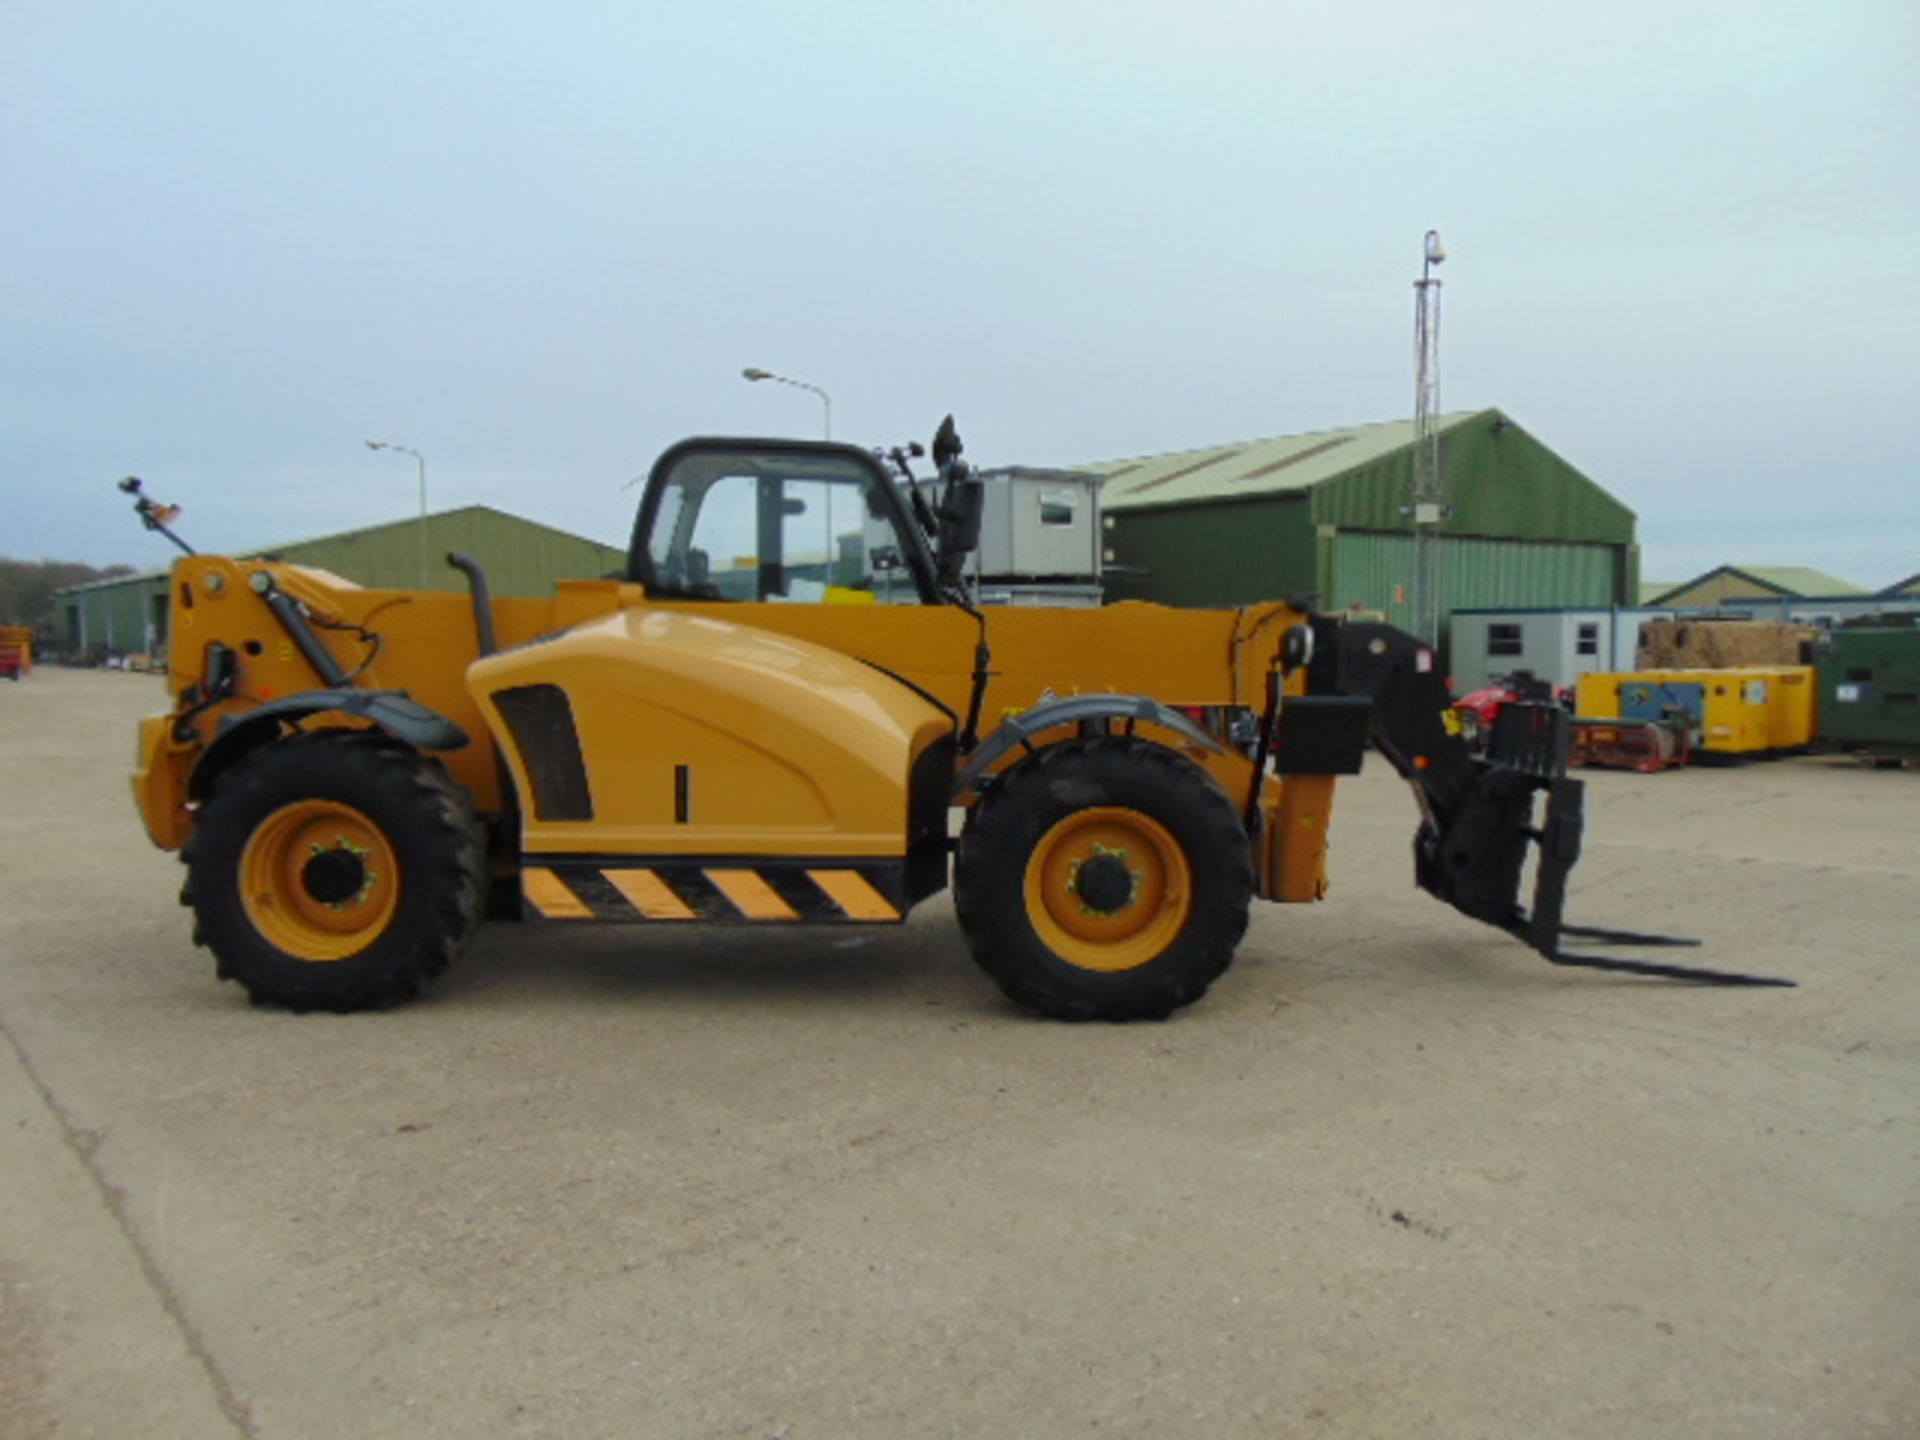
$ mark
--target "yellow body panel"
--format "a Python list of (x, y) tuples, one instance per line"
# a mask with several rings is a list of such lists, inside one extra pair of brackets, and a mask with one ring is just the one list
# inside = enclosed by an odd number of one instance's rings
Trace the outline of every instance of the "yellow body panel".
[[(981, 709), (980, 732), (985, 737), (1006, 719), (1048, 699), (1100, 693), (1147, 695), (1163, 704), (1261, 707), (1268, 668), (1282, 635), (1306, 615), (1280, 602), (1227, 611), (1187, 610), (1130, 602), (1096, 609), (996, 608), (986, 612), (993, 671)], [(953, 607), (808, 605), (761, 603), (716, 605), (665, 601), (659, 610), (714, 616), (803, 639), (858, 658), (904, 679), (964, 719), (971, 695), (973, 654), (979, 628), (967, 614)], [(1145, 726), (1140, 733), (1179, 751), (1207, 769), (1237, 798), (1245, 796), (1253, 774), (1245, 757), (1196, 746), (1170, 731)], [(1270, 811), (1278, 802), (1280, 784), (1270, 779), (1263, 787), (1262, 808)], [(1304, 675), (1295, 674), (1285, 686), (1290, 695), (1304, 690)]]
[(1298, 775), (1285, 778), (1270, 827), (1271, 838), (1261, 893), (1268, 898), (1291, 902), (1315, 902), (1326, 895), (1327, 834), (1337, 782), (1334, 776)]
[(177, 851), (185, 844), (191, 829), (191, 816), (186, 806), (187, 781), (195, 751), (190, 747), (171, 741), (171, 716), (154, 714), (140, 719), (136, 743), (136, 766), (131, 778), (134, 797), (149, 837), (158, 848)]
[[(1260, 706), (1266, 672), (1282, 633), (1305, 616), (1280, 603), (1227, 611), (1183, 610), (1131, 602), (1098, 608), (1001, 607), (986, 612), (994, 673), (982, 712), (982, 731), (991, 731), (1006, 715), (1031, 707), (1049, 693), (1057, 698), (1084, 693), (1146, 694), (1167, 704)], [(900, 676), (962, 715), (968, 702), (978, 626), (957, 608), (894, 605), (698, 604), (673, 600), (656, 608), (714, 616), (803, 639), (861, 659)]]
[[(523, 850), (529, 853), (668, 855), (903, 856), (907, 846), (908, 779), (919, 754), (953, 730), (947, 714), (896, 681), (835, 651), (708, 614), (688, 614), (641, 606), (577, 627), (559, 637), (484, 659), (470, 668), (469, 681), (500, 738), (511, 734), (495, 697), (526, 686), (554, 685), (567, 696), (591, 795), (591, 819), (552, 819), (523, 812)], [(534, 794), (518, 745), (502, 746), (523, 795)]]
[[(479, 653), (469, 599), (453, 593), (367, 589), (318, 570), (267, 562), (239, 562), (222, 556), (196, 555), (177, 560), (170, 580), (171, 660), (166, 681), (175, 715), (193, 706), (203, 682), (209, 645), (219, 643), (236, 653), (241, 675), (233, 697), (199, 712), (192, 720), (201, 740), (174, 744), (160, 731), (143, 730), (135, 791), (149, 835), (165, 848), (178, 848), (186, 833), (187, 775), (201, 748), (227, 716), (243, 716), (263, 703), (320, 688), (323, 684), (248, 580), (260, 572), (315, 616), (317, 637), (339, 665), (366, 688), (401, 690), (460, 725), (475, 743), (439, 757), (483, 813), (501, 809), (497, 767), (482, 715), (466, 684), (465, 671)], [(607, 582), (563, 582), (549, 600), (497, 599), (492, 608), (498, 645), (516, 645), (640, 598), (639, 588)], [(346, 627), (359, 627), (380, 637), (377, 650)], [(318, 723), (353, 723), (342, 715)]]
[[(177, 849), (190, 833), (189, 776), (223, 719), (323, 684), (248, 580), (261, 571), (314, 618), (316, 637), (359, 687), (400, 690), (463, 727), (472, 743), (438, 756), (483, 814), (502, 811), (500, 756), (527, 795), (512, 747), (498, 748), (480, 696), (514, 684), (559, 683), (572, 698), (596, 806), (592, 822), (526, 823), (525, 850), (556, 853), (901, 856), (905, 843), (905, 786), (925, 745), (956, 730), (969, 705), (978, 625), (952, 606), (651, 602), (638, 585), (563, 581), (549, 599), (497, 599), (491, 609), (500, 653), (480, 662), (471, 603), (462, 594), (366, 589), (312, 568), (195, 555), (177, 561), (172, 578), (173, 663), (167, 680), (174, 716), (198, 703), (208, 645), (218, 641), (239, 658), (236, 693), (192, 717), (197, 737), (175, 742), (165, 716), (143, 725), (133, 788), (154, 843)], [(1304, 615), (1279, 602), (1231, 611), (1193, 611), (1131, 603), (1096, 609), (999, 608), (987, 612), (992, 674), (980, 713), (981, 734), (1047, 699), (1092, 693), (1147, 695), (1165, 704), (1257, 707), (1279, 638)], [(1265, 837), (1256, 868), (1262, 894), (1304, 899), (1323, 888), (1325, 803), (1298, 780), (1289, 820), (1277, 823), (1285, 785), (1270, 777), (1260, 785)], [(1199, 748), (1173, 732), (1144, 725), (1139, 733), (1186, 753), (1241, 799), (1254, 779), (1246, 757)], [(694, 824), (674, 820), (674, 766), (687, 765)], [(308, 724), (360, 724), (339, 714), (315, 716)]]

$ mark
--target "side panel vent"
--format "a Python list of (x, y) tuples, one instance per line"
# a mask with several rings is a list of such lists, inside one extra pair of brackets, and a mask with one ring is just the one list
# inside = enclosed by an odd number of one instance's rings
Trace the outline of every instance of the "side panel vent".
[(499, 691), (492, 698), (507, 727), (531, 785), (534, 814), (538, 821), (590, 821), (593, 817), (592, 800), (570, 704), (565, 692), (557, 686), (540, 684)]
[(948, 883), (948, 816), (955, 769), (955, 741), (950, 734), (929, 744), (913, 766), (909, 786), (907, 878), (909, 904), (945, 889)]

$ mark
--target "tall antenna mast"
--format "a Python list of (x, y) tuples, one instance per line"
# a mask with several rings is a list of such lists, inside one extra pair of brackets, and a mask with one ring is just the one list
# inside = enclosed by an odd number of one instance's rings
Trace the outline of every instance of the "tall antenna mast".
[(1441, 282), (1432, 272), (1447, 256), (1437, 231), (1429, 229), (1424, 238), (1422, 277), (1416, 281), (1415, 355), (1416, 377), (1414, 467), (1412, 516), (1414, 524), (1414, 634), (1436, 648), (1439, 640), (1441, 571), (1439, 527), (1446, 514), (1444, 481), (1439, 443)]

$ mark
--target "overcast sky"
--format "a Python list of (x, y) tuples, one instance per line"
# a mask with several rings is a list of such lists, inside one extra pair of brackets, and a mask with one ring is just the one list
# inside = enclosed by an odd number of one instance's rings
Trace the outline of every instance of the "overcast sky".
[(825, 417), (813, 394), (739, 378), (758, 365), (830, 390), (835, 437), (873, 445), (926, 437), (949, 409), (982, 464), (1089, 462), (1410, 415), (1412, 303), (1424, 230), (1445, 236), (1444, 408), (1498, 406), (1637, 511), (1647, 577), (1681, 579), (1722, 562), (1810, 564), (1874, 588), (1920, 570), (1920, 12), (1912, 0), (1284, 5), (1223, 0), (708, 4), (5, 0), (0, 19), (0, 555), (165, 564), (111, 483), (138, 472), (205, 550), (268, 544), (417, 514), (414, 463), (362, 445), (379, 436), (425, 452), (432, 509), (479, 502), (623, 544), (638, 493), (621, 487), (688, 433), (818, 435)]

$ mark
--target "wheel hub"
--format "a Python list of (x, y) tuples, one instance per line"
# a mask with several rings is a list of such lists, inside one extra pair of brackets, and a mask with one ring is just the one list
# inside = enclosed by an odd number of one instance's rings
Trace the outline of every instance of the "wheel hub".
[(1089, 971), (1114, 973), (1150, 963), (1178, 938), (1191, 913), (1193, 876), (1184, 851), (1167, 827), (1153, 816), (1126, 806), (1086, 806), (1061, 818), (1036, 841), (1027, 862), (1023, 890), (1027, 918), (1037, 939), (1065, 964)]
[(343, 837), (331, 846), (315, 844), (301, 872), (301, 883), (307, 894), (316, 902), (337, 910), (364, 900), (372, 888), (374, 877), (365, 864), (366, 850), (355, 846)]
[(1127, 864), (1127, 855), (1125, 849), (1112, 849), (1095, 843), (1092, 857), (1075, 863), (1067, 887), (1070, 893), (1076, 894), (1089, 912), (1099, 915), (1112, 915), (1131, 903), (1138, 892), (1140, 875)]
[(297, 961), (329, 962), (360, 954), (385, 933), (397, 915), (407, 879), (387, 833), (363, 811), (337, 800), (312, 797), (291, 801), (260, 820), (247, 839), (240, 860), (240, 893), (247, 917), (265, 941)]

